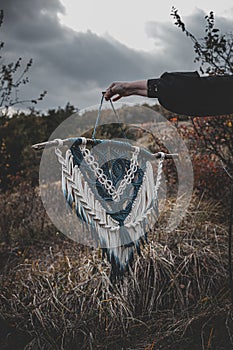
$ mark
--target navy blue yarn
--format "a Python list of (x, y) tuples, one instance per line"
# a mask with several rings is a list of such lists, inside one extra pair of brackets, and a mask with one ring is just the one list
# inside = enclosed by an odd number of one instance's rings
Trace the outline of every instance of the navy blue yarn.
[[(119, 231), (120, 239), (123, 247), (128, 249), (128, 258), (125, 265), (121, 265), (119, 258), (108, 248), (102, 248), (102, 257), (106, 255), (108, 260), (111, 264), (111, 269), (110, 278), (113, 283), (119, 278), (121, 279), (125, 271), (133, 260), (134, 256), (133, 246), (135, 245), (137, 253), (140, 255), (140, 245), (147, 241), (146, 225), (143, 222), (144, 230), (144, 235), (135, 242), (130, 242), (130, 236), (124, 224), (125, 220), (132, 210), (133, 203), (137, 196), (143, 181), (143, 177), (146, 170), (146, 161), (152, 156), (147, 150), (141, 150), (138, 156), (139, 165), (130, 186), (126, 187), (119, 203), (119, 210), (109, 211), (109, 204), (114, 201), (112, 197), (96, 178), (94, 173), (85, 161), (80, 148), (80, 138), (72, 141), (73, 143), (70, 148), (73, 158), (74, 165), (79, 167), (83, 175), (85, 180), (89, 185), (95, 195), (96, 198), (100, 200), (108, 215), (118, 222), (120, 227)], [(97, 153), (97, 157), (94, 155), (108, 179), (111, 180), (115, 188), (124, 177), (127, 171), (130, 167), (130, 160), (132, 153), (132, 146), (126, 142), (121, 142), (113, 144), (108, 140), (96, 140), (95, 135), (99, 123), (101, 110), (104, 98), (103, 94), (101, 100), (95, 125), (92, 136), (93, 146), (100, 144), (105, 145), (103, 150), (98, 151), (98, 147), (94, 148)], [(89, 224), (88, 222), (85, 211), (81, 204), (77, 202), (76, 212), (77, 216), (81, 219), (84, 226)], [(94, 239), (98, 236), (95, 225), (91, 223), (91, 230)], [(73, 201), (72, 195), (68, 199), (66, 192), (64, 194), (69, 205), (72, 209)], [(114, 108), (112, 101), (110, 101), (113, 111), (118, 121), (120, 120)], [(110, 153), (111, 157), (106, 162), (106, 152)], [(126, 138), (125, 132), (122, 128), (121, 123), (119, 122), (123, 136)], [(106, 242), (102, 239), (102, 247), (106, 247)], [(124, 201), (124, 207), (122, 210), (122, 204)]]
[[(92, 237), (96, 242), (96, 244), (101, 244), (102, 256), (107, 258), (111, 265), (110, 280), (114, 283), (122, 280), (124, 274), (132, 263), (134, 258), (134, 246), (138, 255), (141, 255), (141, 247), (147, 242), (146, 222), (142, 222), (144, 234), (135, 242), (130, 241), (130, 237), (126, 227), (124, 225), (124, 221), (131, 212), (133, 203), (137, 196), (143, 181), (143, 177), (146, 170), (146, 163), (149, 159), (150, 153), (146, 151), (141, 150), (138, 156), (138, 161), (139, 165), (130, 186), (126, 187), (118, 206), (114, 203), (115, 210), (111, 212), (110, 208), (113, 201), (111, 196), (96, 178), (94, 173), (86, 162), (83, 156), (80, 147), (81, 141), (79, 137), (70, 147), (73, 158), (74, 166), (78, 166), (90, 188), (95, 195), (96, 199), (100, 200), (108, 215), (118, 222), (120, 227), (119, 232), (119, 238), (122, 249), (127, 249), (128, 257), (126, 263), (122, 265), (118, 257), (111, 249), (107, 248), (103, 237), (99, 237), (94, 223), (88, 223), (87, 217), (84, 209), (80, 203), (77, 203), (76, 211), (77, 215), (81, 220), (84, 227), (90, 226)], [(116, 188), (130, 167), (130, 160), (133, 149), (131, 143), (121, 142), (111, 142), (111, 140), (101, 140), (93, 139), (93, 146), (100, 145), (104, 147), (93, 147), (93, 155), (100, 165), (108, 179), (110, 179)], [(68, 198), (66, 193), (66, 198), (72, 209), (73, 197)], [(109, 160), (105, 155), (110, 155)], [(121, 205), (124, 201), (124, 206)]]
[[(90, 168), (86, 163), (84, 159), (78, 143), (77, 142), (72, 145), (70, 149), (72, 153), (74, 165), (76, 165), (80, 168), (85, 179), (94, 193), (99, 195), (99, 199), (100, 199), (103, 206), (105, 202), (108, 203), (113, 201), (112, 197), (100, 183)], [(113, 185), (116, 187), (123, 178), (130, 166), (130, 161), (123, 156), (119, 157), (120, 149), (113, 150), (113, 146), (108, 141), (103, 141), (106, 147), (104, 147), (107, 152), (114, 153), (113, 157), (114, 156), (118, 156), (119, 158), (111, 159), (104, 163), (101, 167), (104, 173), (108, 179), (112, 181)], [(123, 197), (125, 201), (128, 195), (128, 201), (124, 209), (120, 209), (121, 203), (119, 203), (119, 211), (110, 212), (108, 206), (106, 206), (106, 213), (119, 223), (119, 226), (124, 226), (124, 222), (127, 217), (132, 210), (132, 206), (134, 201), (137, 196), (139, 190), (142, 183), (145, 170), (145, 165), (142, 164), (137, 170), (134, 178), (131, 183), (133, 187), (133, 193), (129, 194), (126, 187)], [(103, 158), (99, 160), (105, 159), (105, 155), (98, 152), (98, 156)], [(83, 220), (84, 218), (82, 214), (82, 217), (78, 216)], [(145, 163), (145, 161), (141, 163)], [(103, 162), (99, 162), (100, 164)]]

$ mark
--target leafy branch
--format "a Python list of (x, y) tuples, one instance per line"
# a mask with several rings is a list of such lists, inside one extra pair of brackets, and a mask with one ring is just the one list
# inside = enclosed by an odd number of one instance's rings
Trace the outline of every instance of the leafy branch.
[[(33, 63), (32, 59), (29, 60), (23, 68), (22, 63), (22, 59), (20, 56), (15, 62), (11, 62), (7, 64), (0, 63), (0, 113), (3, 115), (7, 115), (9, 108), (18, 104), (28, 103), (31, 104), (36, 104), (40, 101), (42, 101), (48, 91), (43, 91), (37, 98), (29, 99), (21, 99), (19, 96), (19, 91), (22, 85), (25, 85), (29, 83), (29, 79), (27, 74), (31, 68)], [(0, 10), (0, 28), (3, 23), (3, 19), (4, 15), (3, 10)], [(0, 42), (0, 50), (4, 48), (4, 42)], [(1, 61), (3, 56), (0, 56)]]
[(183, 21), (176, 8), (172, 7), (171, 15), (174, 19), (174, 24), (184, 32), (186, 36), (192, 40), (194, 46), (194, 50), (196, 55), (194, 62), (200, 62), (200, 69), (201, 73), (205, 73), (213, 75), (222, 75), (228, 73), (233, 73), (233, 59), (232, 55), (233, 41), (233, 34), (231, 33), (221, 34), (220, 30), (215, 27), (215, 20), (213, 10), (207, 15), (205, 17), (206, 21), (205, 32), (205, 36), (201, 39), (197, 39), (196, 36), (186, 29), (185, 23)]

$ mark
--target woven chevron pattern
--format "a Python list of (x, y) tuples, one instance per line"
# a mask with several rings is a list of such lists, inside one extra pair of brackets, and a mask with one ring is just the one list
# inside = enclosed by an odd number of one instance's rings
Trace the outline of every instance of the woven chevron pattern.
[[(121, 196), (119, 201), (115, 201), (112, 195), (98, 179), (98, 173), (94, 172), (85, 161), (83, 154), (83, 149), (79, 145), (73, 144), (66, 152), (65, 158), (63, 157), (61, 149), (57, 147), (55, 150), (58, 160), (62, 167), (62, 189), (67, 202), (81, 220), (86, 223), (91, 231), (93, 238), (103, 251), (103, 256), (106, 256), (112, 267), (111, 277), (113, 280), (120, 276), (122, 276), (128, 265), (133, 259), (135, 246), (138, 254), (140, 254), (140, 244), (147, 240), (147, 231), (150, 226), (154, 224), (157, 218), (157, 192), (161, 179), (162, 165), (163, 157), (161, 158), (157, 176), (157, 180), (155, 185), (153, 170), (151, 163), (141, 158), (136, 169), (134, 167), (134, 176), (130, 172), (130, 168), (131, 160), (127, 159), (128, 155), (121, 155), (119, 149), (108, 149), (107, 144), (105, 144), (103, 149), (98, 149), (92, 158), (95, 159), (96, 164), (100, 164), (102, 170), (100, 174), (104, 173), (110, 184), (110, 180), (116, 189), (126, 176), (126, 174), (131, 174), (131, 179)], [(110, 155), (108, 160), (107, 154)]]

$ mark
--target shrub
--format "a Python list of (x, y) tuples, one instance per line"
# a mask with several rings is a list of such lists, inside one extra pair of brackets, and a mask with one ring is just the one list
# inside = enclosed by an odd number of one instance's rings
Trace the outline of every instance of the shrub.
[(221, 126), (223, 122), (225, 124), (230, 123), (229, 117), (215, 118), (207, 117), (209, 118), (194, 118), (188, 123), (184, 123), (180, 124), (178, 130), (186, 141), (190, 151), (194, 172), (194, 189), (200, 194), (206, 193), (205, 195), (216, 199), (225, 201), (229, 198), (230, 186), (230, 178), (224, 168), (225, 165), (228, 169), (232, 166), (232, 155), (230, 152), (231, 147), (230, 144), (232, 141)]

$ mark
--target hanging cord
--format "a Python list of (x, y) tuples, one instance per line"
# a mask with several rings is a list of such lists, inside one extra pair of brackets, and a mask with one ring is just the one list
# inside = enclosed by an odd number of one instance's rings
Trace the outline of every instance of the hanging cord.
[(103, 92), (100, 103), (98, 110), (98, 112), (96, 120), (94, 129), (92, 135), (92, 139), (95, 139), (96, 130), (98, 126), (101, 112), (101, 110), (103, 103), (104, 98), (104, 94)]
[[(92, 139), (95, 139), (96, 131), (99, 124), (99, 120), (100, 120), (101, 113), (104, 97), (105, 92), (102, 92), (102, 95), (99, 107), (94, 129), (92, 135)], [(119, 116), (118, 115), (115, 108), (114, 107), (112, 100), (110, 98), (110, 103), (115, 116), (118, 122), (122, 132), (124, 138), (127, 139), (126, 133), (122, 127)]]

